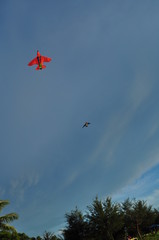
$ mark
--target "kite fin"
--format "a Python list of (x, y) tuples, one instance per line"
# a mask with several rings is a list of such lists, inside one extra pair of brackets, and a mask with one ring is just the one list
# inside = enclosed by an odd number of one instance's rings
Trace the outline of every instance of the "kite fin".
[(44, 65), (42, 65), (42, 69), (46, 68), (46, 66)]

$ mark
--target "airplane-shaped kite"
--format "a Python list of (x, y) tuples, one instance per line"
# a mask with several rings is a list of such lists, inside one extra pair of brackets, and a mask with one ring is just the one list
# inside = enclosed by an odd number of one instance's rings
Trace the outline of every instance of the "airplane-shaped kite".
[(91, 124), (89, 122), (85, 122), (85, 123), (82, 128), (87, 127), (89, 126), (87, 125)]
[(44, 65), (43, 66), (43, 62), (50, 62), (51, 60), (51, 58), (43, 56), (42, 57), (40, 53), (37, 49), (37, 57), (32, 60), (32, 61), (28, 63), (28, 66), (31, 66), (37, 64), (38, 65), (36, 69), (37, 70), (41, 70), (47, 67)]

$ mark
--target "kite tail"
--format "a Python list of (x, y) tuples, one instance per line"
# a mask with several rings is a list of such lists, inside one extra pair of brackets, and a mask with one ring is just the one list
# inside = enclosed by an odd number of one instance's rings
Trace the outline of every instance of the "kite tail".
[(35, 69), (37, 70), (41, 70), (47, 67), (44, 65), (43, 64), (40, 68), (39, 66)]

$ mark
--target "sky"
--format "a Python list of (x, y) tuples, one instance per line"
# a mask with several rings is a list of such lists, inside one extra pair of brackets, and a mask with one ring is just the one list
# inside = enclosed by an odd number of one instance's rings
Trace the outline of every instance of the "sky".
[[(120, 202), (129, 197), (144, 200), (158, 209), (159, 203), (159, 96), (159, 0), (139, 0), (106, 0), (73, 0), (67, 1), (49, 0), (45, 1), (39, 0), (7, 0), (0, 3), (0, 104), (1, 119), (0, 123), (0, 159), (1, 163), (0, 186), (0, 199), (8, 199), (11, 203), (0, 213), (17, 212), (20, 218), (12, 223), (18, 232), (24, 232), (29, 236), (36, 236), (41, 235), (46, 231), (58, 232), (65, 224), (65, 214), (78, 207), (81, 211), (91, 204), (96, 195), (101, 199), (110, 196), (112, 200)], [(36, 66), (31, 67), (27, 65), (35, 56), (38, 49), (43, 56), (51, 57), (52, 61), (46, 64), (46, 69), (39, 71), (35, 70)], [(91, 123), (88, 128), (81, 128), (86, 121)]]

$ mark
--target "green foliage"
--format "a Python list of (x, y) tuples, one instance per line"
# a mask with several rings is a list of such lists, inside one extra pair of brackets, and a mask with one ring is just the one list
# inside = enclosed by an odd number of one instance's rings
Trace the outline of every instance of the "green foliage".
[(158, 240), (159, 238), (159, 233), (149, 233), (151, 234), (146, 234), (143, 236), (143, 240)]
[(122, 203), (122, 210), (124, 214), (124, 220), (127, 231), (131, 236), (137, 236), (137, 234), (139, 238), (142, 239), (142, 235), (148, 231), (151, 224), (155, 223), (155, 220), (158, 215), (158, 214), (157, 210), (153, 210), (151, 205), (149, 206), (147, 205), (145, 201), (137, 200), (130, 201), (129, 199), (126, 199), (124, 203)]
[(98, 200), (97, 196), (95, 200), (94, 200), (92, 205), (87, 207), (89, 211), (86, 216), (86, 217), (88, 221), (89, 229), (89, 239), (91, 236), (91, 238), (100, 240), (109, 239), (111, 240), (123, 238), (122, 237), (121, 229), (122, 231), (124, 224), (123, 218), (123, 214), (121, 213), (119, 204), (112, 203), (111, 198), (108, 197), (104, 202)]
[(20, 239), (21, 240), (30, 240), (30, 238), (24, 233), (19, 233), (18, 235)]
[(50, 232), (45, 231), (43, 235), (42, 240), (52, 240), (53, 236), (54, 235)]
[(71, 212), (70, 214), (66, 214), (67, 227), (66, 228), (63, 232), (64, 239), (67, 240), (74, 240), (72, 239), (81, 240), (101, 240), (108, 239), (106, 240), (122, 239), (123, 237), (123, 232), (122, 230), (124, 226), (123, 215), (123, 214), (120, 210), (120, 205), (118, 204), (112, 203), (111, 198), (107, 198), (104, 202), (98, 200), (97, 196), (95, 200), (94, 200), (92, 205), (87, 207), (88, 208), (88, 212), (84, 216), (76, 207), (76, 210)]
[(0, 239), (3, 240), (20, 240), (19, 235), (18, 237), (18, 233), (14, 232), (10, 232), (2, 231), (0, 233)]
[(42, 240), (42, 239), (39, 235), (38, 237), (37, 235), (36, 240)]
[[(9, 213), (11, 214), (7, 214), (3, 216), (0, 216), (0, 230), (5, 231), (9, 231), (16, 232), (15, 228), (12, 226), (11, 226), (7, 224), (14, 220), (18, 219), (18, 215), (15, 213)], [(9, 201), (7, 200), (0, 200), (0, 212), (3, 208), (4, 207), (9, 204)]]
[(81, 211), (76, 208), (76, 210), (66, 214), (66, 219), (67, 225), (63, 232), (64, 240), (71, 240), (75, 239), (84, 240), (117, 240), (126, 239), (128, 235), (133, 237), (138, 236), (138, 239), (144, 239), (148, 240), (148, 238), (143, 238), (144, 234), (151, 230), (149, 227), (159, 219), (159, 213), (156, 209), (152, 209), (152, 206), (147, 205), (145, 201), (137, 200), (133, 200), (127, 199), (121, 204), (113, 203), (111, 198), (107, 197), (103, 202), (96, 197), (92, 204), (87, 207), (87, 211), (84, 216)]
[(85, 221), (84, 223), (84, 218), (82, 212), (80, 211), (77, 208), (69, 214), (68, 213), (65, 215), (67, 223), (67, 227), (66, 228), (63, 232), (64, 239), (67, 240), (74, 240), (76, 235), (76, 240), (83, 240), (85, 235), (86, 225)]
[(152, 206), (147, 206), (146, 202), (144, 201), (138, 200), (140, 201), (135, 201), (133, 205), (132, 219), (134, 223), (136, 226), (138, 236), (142, 239), (142, 232), (144, 232), (144, 229), (149, 226), (154, 222), (154, 212), (152, 210)]
[[(55, 234), (54, 236), (54, 233), (49, 232), (45, 231), (43, 235), (42, 240), (58, 240), (58, 238)], [(37, 238), (37, 240), (38, 240), (38, 239)]]
[[(63, 231), (62, 236), (57, 237), (57, 236), (50, 232), (45, 231), (42, 237), (38, 236), (29, 238), (25, 233), (17, 233), (14, 227), (8, 225), (9, 222), (14, 220), (18, 218), (18, 215), (15, 213), (11, 213), (0, 217), (0, 237), (1, 240), (116, 240), (127, 239), (127, 236), (136, 237), (141, 240), (159, 240), (159, 235), (156, 228), (153, 233), (150, 233), (150, 226), (153, 224), (159, 224), (159, 212), (157, 209), (153, 209), (151, 205), (147, 205), (146, 201), (138, 200), (132, 199), (134, 200), (126, 199), (122, 204), (113, 203), (111, 198), (107, 197), (104, 201), (99, 200), (97, 196), (92, 203), (92, 204), (88, 206), (85, 214), (83, 214), (76, 206), (75, 210), (65, 214), (66, 220), (66, 226)], [(10, 201), (4, 200), (0, 200), (0, 210), (2, 210)]]

